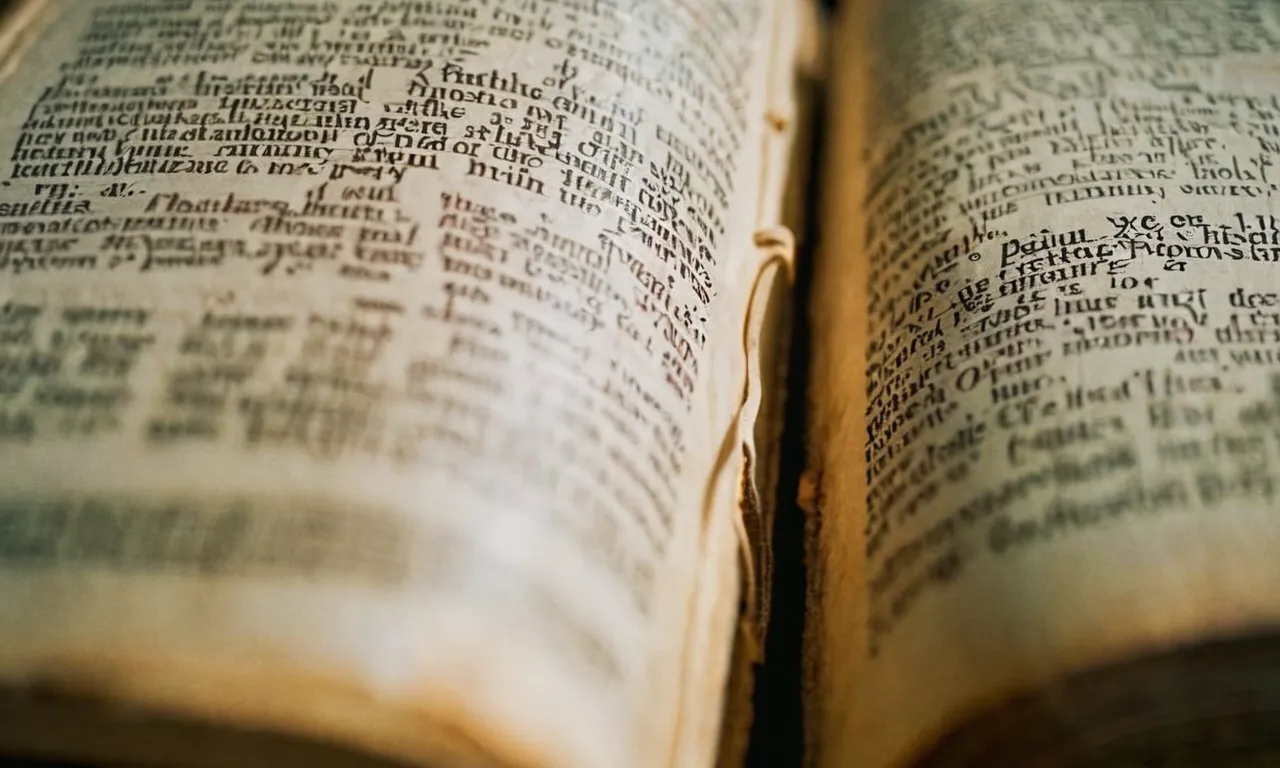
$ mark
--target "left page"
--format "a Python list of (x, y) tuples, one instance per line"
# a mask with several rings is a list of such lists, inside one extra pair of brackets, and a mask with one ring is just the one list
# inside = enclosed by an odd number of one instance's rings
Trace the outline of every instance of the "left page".
[(748, 367), (743, 327), (767, 250), (757, 247), (771, 32), (786, 3), (653, 0), (632, 3), (523, 0), (378, 1), (78, 0), (23, 3), (8, 29), (0, 74), (0, 663), (5, 696), (0, 745), (8, 753), (123, 762), (246, 766), (273, 762), (266, 747), (202, 749), (175, 735), (194, 724), (305, 737), (390, 759), (430, 765), (605, 766), (696, 764), (710, 761), (716, 717), (681, 726), (694, 710), (716, 712), (728, 657), (735, 593), (740, 450)]

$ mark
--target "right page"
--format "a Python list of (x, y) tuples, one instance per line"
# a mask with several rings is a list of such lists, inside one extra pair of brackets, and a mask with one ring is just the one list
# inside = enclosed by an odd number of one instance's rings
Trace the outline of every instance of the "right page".
[(1280, 253), (1280, 4), (1220, 0), (884, 0), (846, 9), (836, 31), (832, 129), (815, 289), (810, 469), (802, 493), (811, 514), (808, 732), (811, 764), (829, 766), (1059, 764), (1175, 755), (1206, 765), (1228, 748), (1256, 755), (1276, 738), (1276, 654), (1269, 636), (1280, 621)]

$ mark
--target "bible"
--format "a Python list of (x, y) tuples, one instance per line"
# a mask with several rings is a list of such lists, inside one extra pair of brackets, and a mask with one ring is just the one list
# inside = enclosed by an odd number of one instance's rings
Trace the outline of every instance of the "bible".
[[(1279, 404), (1280, 222), (1272, 213), (1280, 148), (1280, 8), (1251, 0), (864, 0), (826, 12), (797, 0), (16, 0), (0, 16), (0, 759), (23, 765), (231, 768), (569, 768), (1267, 764), (1275, 759), (1276, 505)], [(793, 742), (769, 734), (790, 716), (804, 721)]]

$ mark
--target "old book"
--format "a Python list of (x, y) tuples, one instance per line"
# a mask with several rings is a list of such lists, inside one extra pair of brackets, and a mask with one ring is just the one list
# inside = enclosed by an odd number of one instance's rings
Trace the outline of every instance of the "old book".
[[(845, 4), (825, 36), (812, 6), (798, 0), (29, 0), (8, 6), (0, 41), (0, 756), (93, 765), (574, 768), (739, 765), (753, 715), (766, 730), (777, 713), (750, 704), (773, 605), (804, 599), (804, 745), (767, 764), (832, 767), (1273, 763), (1276, 757), (1277, 477), (1280, 222), (1271, 211), (1280, 141), (1280, 7), (1238, 0), (886, 0)], [(808, 595), (772, 586), (774, 500), (785, 430), (807, 429)], [(797, 316), (808, 318), (803, 405), (808, 417), (783, 424), (783, 368)], [(816, 232), (811, 295), (795, 307), (796, 233)], [(830, 102), (828, 130), (810, 133), (811, 96)], [(802, 168), (819, 155), (821, 194), (806, 198)]]
[(850, 4), (833, 33), (831, 169), (820, 210), (823, 243), (815, 266), (810, 470), (803, 488), (813, 524), (807, 670), (810, 762), (819, 766), (1276, 765), (1280, 760), (1275, 673), (1280, 622), (1277, 419), (1280, 414), (1280, 219), (1275, 215), (1280, 135), (1280, 6), (1270, 2), (1059, 0), (888, 0)]
[(685, 0), (37, 0), (8, 5), (0, 38), (0, 755), (22, 759), (125, 766), (500, 766), (507, 768), (704, 765), (742, 751), (749, 678), (728, 682), (733, 648), (742, 675), (760, 658), (769, 521), (776, 432), (793, 244), (782, 219), (794, 204), (804, 73), (815, 61), (814, 10), (796, 2)]

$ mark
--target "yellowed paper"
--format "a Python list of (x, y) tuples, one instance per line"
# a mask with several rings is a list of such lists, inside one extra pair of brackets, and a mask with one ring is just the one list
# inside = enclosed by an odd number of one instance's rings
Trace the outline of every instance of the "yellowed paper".
[(1076, 671), (1197, 641), (1267, 629), (1280, 621), (1278, 549), (1275, 347), (1280, 223), (1273, 215), (1280, 128), (1280, 18), (1272, 4), (1211, 2), (999, 2), (995, 0), (921, 0), (850, 9), (838, 30), (832, 177), (822, 215), (826, 240), (815, 282), (814, 457), (806, 493), (816, 516), (810, 682), (814, 687), (811, 757), (822, 766), (904, 765), (980, 711)]
[[(0, 266), (5, 304), (0, 315), (0, 530), (0, 675), (11, 687), (103, 699), (235, 725), (320, 737), (385, 757), (537, 766), (696, 765), (712, 760), (716, 715), (684, 731), (676, 722), (698, 689), (700, 713), (718, 713), (737, 592), (738, 453), (725, 464), (725, 440), (736, 440), (748, 373), (742, 333), (763, 256), (751, 237), (758, 230), (773, 3), (652, 2), (626, 6), (533, 1), (420, 3), (81, 0), (47, 4), (40, 33), (0, 87)], [(133, 744), (122, 759), (178, 758), (158, 739)], [(5, 745), (30, 747), (34, 732), (0, 725)], [(112, 746), (40, 743), (75, 757)]]

